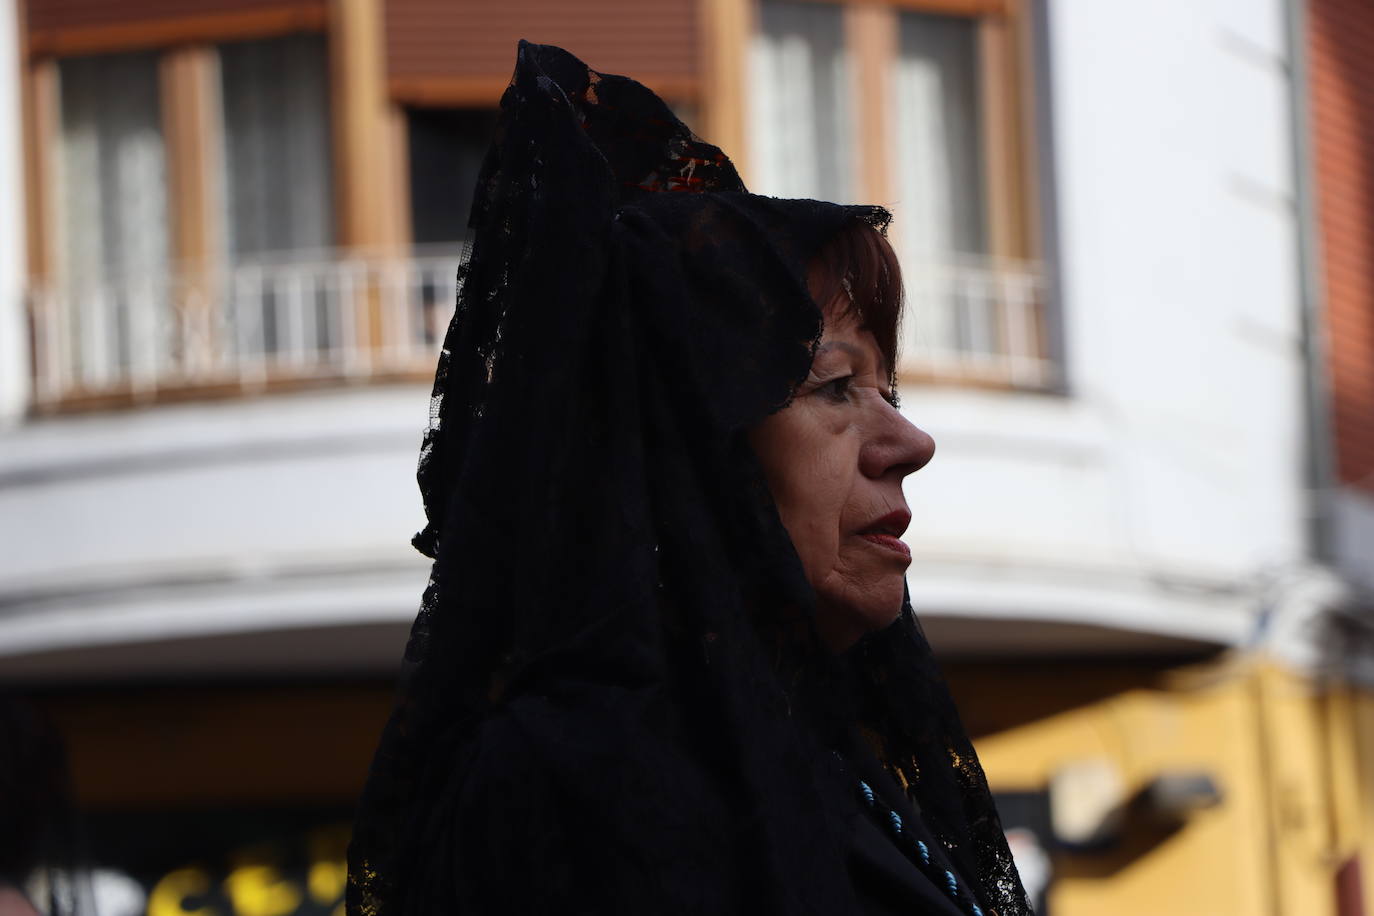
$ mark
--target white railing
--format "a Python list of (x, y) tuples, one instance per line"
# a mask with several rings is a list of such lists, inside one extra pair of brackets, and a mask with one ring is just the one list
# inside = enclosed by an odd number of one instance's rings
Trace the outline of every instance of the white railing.
[[(431, 373), (455, 297), (459, 254), (455, 244), (442, 254), (407, 257), (361, 257), (335, 254), (267, 261), (211, 272), (184, 272), (90, 285), (74, 290), (34, 290), (31, 295), (35, 368), (35, 401), (40, 410), (108, 394), (149, 401), (166, 391), (226, 386), (252, 392), (279, 381), (389, 377)], [(1042, 275), (1033, 264), (972, 259), (906, 267), (907, 305), (900, 370), (923, 377), (1033, 388), (1049, 387), (1056, 378), (1055, 366), (1045, 353)]]
[(253, 392), (279, 380), (372, 377), (431, 372), (455, 298), (459, 258), (456, 244), (441, 255), (385, 258), (333, 254), (266, 261), (212, 271), (184, 271), (67, 289), (33, 290), (31, 296), (36, 406), (41, 409), (89, 397), (116, 394), (147, 401), (170, 389), (229, 386)]
[(1027, 388), (1047, 388), (1057, 383), (1057, 366), (1051, 358), (1045, 331), (1045, 283), (1040, 266), (1032, 262), (976, 257), (953, 257), (936, 263), (926, 262), (903, 264), (907, 301), (902, 334), (901, 371), (919, 376)]

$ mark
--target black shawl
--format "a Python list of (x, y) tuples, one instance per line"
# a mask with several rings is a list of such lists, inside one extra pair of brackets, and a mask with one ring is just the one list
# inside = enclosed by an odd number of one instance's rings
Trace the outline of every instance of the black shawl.
[(582, 913), (843, 914), (857, 911), (842, 844), (858, 811), (853, 778), (835, 751), (861, 725), (959, 871), (974, 881), (983, 911), (1008, 916), (1028, 911), (981, 769), (909, 605), (898, 622), (837, 659), (820, 648), (811, 620), (815, 600), (745, 439), (746, 428), (785, 404), (808, 370), (821, 330), (821, 313), (806, 291), (805, 263), (821, 244), (854, 219), (884, 229), (885, 210), (750, 196), (722, 151), (695, 138), (654, 94), (631, 79), (597, 73), (560, 49), (523, 43), (470, 216), (475, 235), (438, 368), (418, 476), (429, 521), (414, 543), (435, 562), (409, 644), (399, 703), (378, 748), (350, 848), (348, 913), (375, 916), (451, 913)]

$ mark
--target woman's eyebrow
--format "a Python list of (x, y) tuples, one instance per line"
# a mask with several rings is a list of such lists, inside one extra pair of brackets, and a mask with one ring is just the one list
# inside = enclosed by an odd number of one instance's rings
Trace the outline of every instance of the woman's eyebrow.
[[(817, 350), (817, 354), (833, 349), (842, 351), (857, 359), (862, 360), (869, 358), (870, 354), (862, 348), (844, 341), (832, 341), (820, 345)], [(879, 357), (878, 362), (878, 369), (880, 374), (887, 374), (886, 358)]]

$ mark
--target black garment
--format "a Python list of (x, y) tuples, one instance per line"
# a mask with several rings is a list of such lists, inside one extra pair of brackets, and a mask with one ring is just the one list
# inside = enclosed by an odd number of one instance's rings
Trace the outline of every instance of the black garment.
[(991, 915), (1029, 912), (980, 769), (909, 605), (898, 622), (838, 659), (822, 649), (812, 621), (815, 600), (746, 438), (746, 429), (783, 405), (806, 375), (821, 333), (821, 315), (804, 282), (808, 258), (855, 220), (881, 230), (889, 219), (882, 209), (749, 196), (725, 155), (692, 136), (657, 97), (633, 80), (592, 72), (565, 51), (522, 43), (493, 145), (482, 170), (471, 219), (475, 238), (440, 361), (419, 476), (429, 522), (414, 543), (436, 562), (409, 645), (401, 697), (376, 755), (350, 849), (349, 913), (373, 916), (449, 913), (865, 913), (849, 864), (858, 809), (852, 776), (835, 753), (858, 722), (880, 737), (885, 764), (912, 786), (930, 830)]
[(968, 885), (967, 876), (959, 873), (956, 866), (942, 856), (938, 840), (929, 832), (915, 807), (858, 736), (852, 736), (842, 749), (844, 765), (853, 780), (861, 780), (875, 792), (878, 800), (876, 810), (860, 803), (861, 816), (854, 818), (849, 859), (851, 877), (866, 916), (925, 913), (952, 916), (968, 912), (951, 899), (942, 882), (934, 881), (915, 865), (909, 853), (909, 844), (896, 841), (885, 811), (894, 809), (902, 819), (908, 839), (924, 840), (939, 867), (953, 870), (961, 884)]
[(896, 916), (900, 914), (929, 914), (933, 916), (967, 916), (966, 912), (898, 850), (885, 830), (867, 816), (855, 819), (849, 856), (851, 875), (856, 895), (865, 916)]

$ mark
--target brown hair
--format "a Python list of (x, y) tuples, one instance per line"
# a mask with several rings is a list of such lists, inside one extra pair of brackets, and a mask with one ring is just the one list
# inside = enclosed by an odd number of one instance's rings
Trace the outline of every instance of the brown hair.
[(889, 375), (895, 376), (897, 362), (899, 330), (904, 298), (900, 267), (895, 251), (879, 229), (856, 220), (845, 227), (821, 247), (809, 264), (807, 280), (812, 297), (829, 319), (853, 315), (862, 328), (872, 333), (886, 361)]

